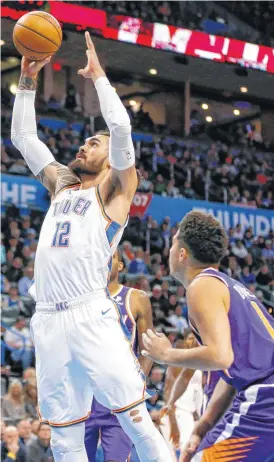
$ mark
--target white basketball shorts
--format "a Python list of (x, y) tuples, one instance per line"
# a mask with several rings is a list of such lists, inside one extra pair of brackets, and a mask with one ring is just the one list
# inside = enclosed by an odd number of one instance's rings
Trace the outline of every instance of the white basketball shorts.
[(31, 320), (31, 333), (35, 348), (38, 391), (38, 403), (41, 420), (46, 422), (53, 426), (63, 426), (72, 425), (85, 420), (90, 412), (93, 395), (103, 405), (117, 413), (127, 411), (151, 396), (146, 391), (145, 379), (137, 359), (133, 352), (131, 344), (126, 335), (126, 330), (115, 303), (107, 296), (106, 291), (102, 290), (74, 299), (51, 304), (37, 303), (36, 311)]

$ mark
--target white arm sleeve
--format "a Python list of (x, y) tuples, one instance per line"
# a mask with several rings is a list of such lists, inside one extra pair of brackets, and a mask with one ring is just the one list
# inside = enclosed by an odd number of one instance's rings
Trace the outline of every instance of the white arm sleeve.
[(11, 135), (11, 140), (14, 145), (21, 153), (33, 174), (38, 175), (42, 169), (55, 160), (52, 154), (46, 145), (38, 139), (37, 132), (36, 119), (34, 103), (35, 99), (35, 91), (23, 91), (17, 90), (13, 109)]
[(95, 83), (95, 87), (97, 91), (99, 99), (101, 111), (110, 132), (110, 147), (109, 158), (110, 164), (114, 169), (121, 170), (125, 170), (134, 165), (135, 163), (135, 157), (134, 148), (131, 135), (131, 126), (129, 117), (125, 108), (116, 92), (106, 77), (100, 77)]

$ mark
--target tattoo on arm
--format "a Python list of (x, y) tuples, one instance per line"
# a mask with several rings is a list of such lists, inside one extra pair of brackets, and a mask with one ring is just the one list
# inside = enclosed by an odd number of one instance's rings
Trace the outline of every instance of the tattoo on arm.
[(50, 192), (51, 196), (55, 196), (61, 189), (67, 186), (75, 184), (79, 184), (81, 181), (79, 178), (72, 170), (56, 161), (49, 163), (37, 176), (37, 177), (41, 182)]
[(18, 88), (20, 90), (27, 90), (32, 91), (36, 90), (37, 84), (37, 80), (38, 79), (24, 76), (21, 76), (19, 81)]

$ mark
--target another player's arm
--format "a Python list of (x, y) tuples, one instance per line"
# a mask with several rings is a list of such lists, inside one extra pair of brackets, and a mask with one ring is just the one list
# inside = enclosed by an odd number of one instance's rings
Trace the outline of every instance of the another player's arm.
[(150, 331), (144, 335), (144, 343), (147, 350), (143, 353), (149, 356), (156, 361), (165, 364), (180, 366), (192, 369), (207, 370), (213, 370), (228, 369), (234, 361), (234, 355), (231, 342), (231, 337), (230, 326), (228, 317), (229, 297), (229, 292), (225, 284), (216, 278), (206, 277), (197, 278), (190, 286), (187, 291), (187, 300), (190, 318), (195, 324), (203, 341), (203, 345), (192, 349), (173, 349), (167, 338), (163, 335), (157, 336)]
[(26, 58), (22, 58), (21, 70), (21, 74), (14, 104), (12, 119), (11, 139), (14, 145), (21, 153), (33, 174), (37, 177), (50, 192), (52, 197), (61, 189), (65, 186), (79, 182), (78, 177), (68, 168), (56, 162), (52, 154), (46, 145), (38, 138), (37, 133), (35, 105), (34, 107), (38, 74), (41, 69), (49, 62), (49, 58), (42, 61), (32, 62)]
[[(143, 342), (143, 333), (147, 331), (147, 329), (153, 329), (153, 322), (152, 309), (149, 297), (144, 291), (133, 290), (131, 294), (131, 298), (130, 300), (132, 312), (136, 320), (138, 340), (140, 351), (142, 351), (144, 347)], [(153, 361), (147, 357), (140, 355), (139, 360), (142, 369), (146, 376), (149, 374), (153, 364)]]
[(208, 431), (212, 429), (229, 407), (237, 391), (232, 386), (227, 384), (221, 377), (215, 388), (213, 394), (203, 415), (198, 421), (195, 426), (188, 443), (186, 447), (181, 456), (181, 461), (186, 462), (190, 461), (191, 456), (197, 447)]
[(195, 372), (195, 370), (189, 369), (183, 369), (178, 376), (175, 381), (171, 389), (167, 404), (168, 407), (174, 406), (175, 402), (181, 397), (186, 390), (189, 384), (189, 383)]
[(111, 203), (110, 192), (114, 190), (119, 193), (119, 198), (123, 198), (121, 203), (116, 199), (113, 203), (111, 219), (112, 218), (119, 222), (124, 222), (128, 214), (133, 197), (137, 188), (138, 180), (135, 165), (135, 157), (134, 148), (131, 135), (131, 126), (129, 117), (125, 108), (116, 92), (109, 82), (100, 64), (92, 41), (88, 32), (85, 35), (86, 38), (88, 62), (86, 67), (77, 72), (87, 78), (92, 79), (96, 88), (100, 104), (102, 114), (110, 132), (109, 155), (110, 168), (110, 173), (100, 185), (100, 194), (104, 203)]

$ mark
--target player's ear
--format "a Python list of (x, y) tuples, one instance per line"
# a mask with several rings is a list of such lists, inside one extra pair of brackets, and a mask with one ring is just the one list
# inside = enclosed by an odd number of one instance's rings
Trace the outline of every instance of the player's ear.
[(188, 253), (187, 249), (186, 249), (183, 247), (179, 249), (179, 260), (181, 263), (188, 257)]
[(119, 272), (123, 270), (124, 266), (123, 262), (119, 262), (118, 265), (118, 270)]

